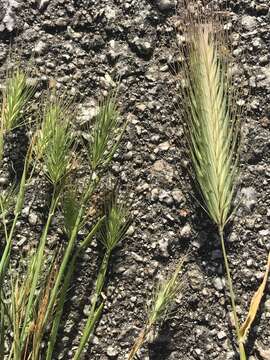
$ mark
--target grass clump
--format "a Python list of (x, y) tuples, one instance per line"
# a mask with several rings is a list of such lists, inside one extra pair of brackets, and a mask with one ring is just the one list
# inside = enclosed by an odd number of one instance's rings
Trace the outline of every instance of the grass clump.
[[(103, 290), (112, 252), (124, 236), (128, 226), (125, 209), (116, 202), (112, 202), (106, 214), (97, 214), (95, 219), (89, 217), (89, 205), (102, 177), (107, 175), (105, 171), (119, 145), (125, 126), (120, 125), (115, 96), (110, 96), (103, 102), (87, 145), (88, 159), (87, 165), (89, 174), (86, 183), (78, 197), (73, 189), (77, 185), (70, 182), (73, 157), (76, 147), (76, 140), (73, 135), (72, 125), (74, 105), (65, 103), (54, 91), (46, 99), (41, 123), (35, 131), (26, 156), (23, 174), (15, 191), (11, 190), (1, 194), (0, 201), (0, 217), (6, 242), (0, 262), (0, 278), (1, 282), (0, 303), (0, 356), (16, 360), (26, 359), (37, 360), (43, 355), (48, 360), (52, 359), (69, 286), (76, 267), (76, 263), (90, 245), (95, 235), (101, 238), (105, 249), (103, 262), (100, 267), (94, 292), (91, 310), (75, 357), (79, 357), (89, 339), (101, 314), (104, 302), (100, 294)], [(22, 210), (28, 181), (37, 169), (41, 169), (39, 176), (44, 176), (50, 182), (49, 207), (37, 247), (29, 256), (28, 265), (18, 272), (9, 264), (18, 220)], [(21, 125), (26, 104), (31, 98), (26, 86), (26, 77), (16, 70), (9, 82), (3, 97), (2, 125), (7, 131)], [(67, 241), (49, 255), (48, 250), (48, 238), (56, 213), (64, 218), (63, 230)], [(14, 214), (11, 223), (6, 220), (10, 212)], [(79, 239), (78, 234), (82, 228), (85, 235)], [(48, 338), (43, 349), (40, 345)], [(8, 98), (13, 96), (12, 101)], [(89, 230), (89, 220), (91, 225)]]

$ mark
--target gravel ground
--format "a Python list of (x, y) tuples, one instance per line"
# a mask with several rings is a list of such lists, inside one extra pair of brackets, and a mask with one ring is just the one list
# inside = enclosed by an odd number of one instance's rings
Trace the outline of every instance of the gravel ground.
[[(125, 138), (112, 166), (111, 179), (118, 179), (121, 193), (131, 205), (131, 212), (134, 219), (127, 238), (115, 254), (108, 285), (105, 292), (107, 299), (105, 310), (85, 358), (95, 360), (124, 359), (145, 320), (146, 299), (150, 296), (156, 277), (168, 270), (187, 249), (192, 249), (186, 265), (187, 288), (170, 320), (154, 334), (150, 344), (142, 349), (139, 359), (172, 360), (222, 360), (236, 359), (230, 323), (231, 311), (226, 292), (222, 256), (218, 239), (210, 222), (198, 207), (193, 197), (188, 174), (188, 161), (183, 144), (183, 132), (175, 106), (177, 102), (177, 85), (173, 70), (180, 62), (176, 47), (174, 26), (181, 15), (181, 3), (176, 17), (174, 0), (3, 0), (0, 4), (0, 62), (2, 79), (9, 64), (8, 53), (15, 48), (23, 62), (32, 68), (29, 81), (38, 82), (40, 89), (45, 88), (53, 81), (61, 89), (66, 88), (81, 104), (77, 121), (78, 125), (93, 118), (98, 98), (106, 93), (115, 78), (122, 77), (119, 98), (123, 118), (129, 120)], [(241, 155), (241, 173), (238, 190), (239, 207), (227, 235), (227, 243), (241, 320), (245, 318), (251, 296), (262, 280), (270, 244), (270, 162), (269, 158), (270, 142), (270, 64), (269, 60), (270, 38), (270, 13), (268, 0), (219, 0), (217, 4), (231, 12), (225, 24), (230, 31), (230, 43), (232, 48), (234, 76), (241, 89), (239, 99), (247, 110), (243, 119), (243, 141)], [(68, 307), (71, 313), (66, 322), (55, 355), (56, 359), (69, 359), (78, 340), (78, 332), (86, 317), (95, 269), (93, 255), (98, 251), (96, 245), (81, 261), (70, 296)], [(29, 239), (37, 239), (43, 224), (46, 184), (35, 177), (25, 205), (16, 251), (26, 250)], [(249, 360), (270, 360), (270, 301), (269, 288), (248, 341)], [(8, 140), (9, 153), (16, 158), (25, 146), (25, 138), (18, 132)], [(0, 183), (5, 184), (12, 172), (5, 166), (1, 172)], [(60, 233), (56, 224), (51, 236), (51, 244), (57, 243)]]

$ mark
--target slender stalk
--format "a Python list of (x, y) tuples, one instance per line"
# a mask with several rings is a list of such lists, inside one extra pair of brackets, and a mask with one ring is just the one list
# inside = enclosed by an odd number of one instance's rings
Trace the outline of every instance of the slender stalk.
[(97, 231), (98, 231), (104, 219), (104, 215), (98, 221), (89, 233), (82, 242), (77, 250), (73, 256), (71, 261), (67, 272), (64, 278), (64, 281), (58, 301), (56, 312), (54, 319), (50, 336), (48, 343), (47, 353), (46, 356), (46, 360), (51, 360), (54, 348), (56, 341), (61, 318), (63, 311), (65, 301), (65, 297), (72, 277), (74, 272), (76, 262), (81, 253), (88, 247)]
[(0, 360), (3, 360), (4, 358), (4, 348), (5, 330), (5, 310), (4, 305), (2, 301), (2, 292), (1, 290), (1, 295), (0, 314), (1, 318), (0, 319)]
[(44, 323), (48, 323), (47, 322), (51, 314), (51, 312), (55, 304), (58, 294), (61, 283), (65, 274), (66, 268), (73, 250), (75, 242), (77, 238), (78, 232), (80, 228), (81, 222), (84, 215), (85, 209), (84, 207), (87, 200), (94, 191), (97, 185), (97, 181), (93, 181), (91, 180), (85, 193), (82, 200), (82, 205), (79, 210), (74, 227), (73, 227), (68, 243), (67, 247), (65, 251), (63, 259), (61, 263), (60, 268), (53, 287), (50, 296), (50, 298), (47, 309), (44, 319)]
[(145, 341), (148, 334), (151, 328), (151, 325), (149, 328), (148, 324), (141, 332), (133, 346), (130, 352), (127, 360), (133, 360), (141, 347)]
[(74, 269), (75, 262), (75, 258), (73, 258), (69, 266), (69, 268), (65, 276), (63, 286), (62, 286), (58, 301), (57, 307), (56, 309), (49, 340), (48, 342), (48, 346), (46, 356), (46, 360), (48, 360), (52, 359), (53, 352), (54, 348), (57, 338), (58, 330), (60, 323), (61, 318), (63, 311), (65, 300), (66, 292), (67, 292)]
[[(74, 356), (73, 360), (77, 360), (80, 359), (81, 354), (85, 346), (93, 332), (95, 324), (98, 319), (96, 315), (97, 310), (97, 304), (99, 300), (104, 285), (110, 259), (111, 253), (110, 251), (106, 251), (97, 277), (95, 293), (93, 297), (92, 302), (91, 309), (88, 317), (87, 322), (84, 328), (82, 337), (81, 337), (79, 345)], [(102, 307), (103, 309), (103, 304)]]
[(23, 326), (22, 328), (21, 337), (22, 345), (27, 336), (26, 328), (30, 319), (30, 312), (32, 311), (35, 294), (40, 276), (40, 273), (43, 262), (43, 256), (46, 242), (50, 225), (56, 209), (59, 199), (59, 194), (54, 186), (53, 193), (49, 213), (47, 219), (40, 241), (36, 256), (34, 261), (33, 268), (33, 276), (30, 293), (28, 299)]
[(241, 339), (239, 321), (236, 309), (235, 296), (231, 275), (231, 273), (228, 261), (224, 238), (224, 230), (222, 226), (221, 227), (220, 225), (218, 230), (221, 243), (222, 250), (227, 278), (232, 308), (235, 325), (238, 342), (239, 350), (240, 360), (246, 360), (244, 345)]
[(96, 301), (92, 306), (91, 311), (84, 329), (82, 337), (78, 348), (73, 358), (73, 360), (79, 360), (81, 356), (81, 354), (90, 337), (93, 333), (95, 326), (99, 319), (102, 312), (104, 305), (103, 301), (96, 309)]
[(2, 255), (0, 263), (0, 285), (1, 287), (6, 272), (9, 261), (13, 238), (19, 216), (20, 216), (23, 205), (25, 193), (26, 181), (28, 169), (32, 153), (32, 145), (30, 144), (24, 163), (24, 167), (22, 177), (20, 183), (19, 190), (15, 207), (14, 213), (14, 217), (11, 228), (8, 235), (5, 226), (5, 232), (6, 242), (3, 254)]

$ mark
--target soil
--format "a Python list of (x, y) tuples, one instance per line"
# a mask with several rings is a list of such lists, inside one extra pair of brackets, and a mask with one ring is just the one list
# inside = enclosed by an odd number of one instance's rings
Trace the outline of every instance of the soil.
[[(237, 350), (232, 329), (230, 304), (226, 287), (221, 249), (216, 230), (196, 202), (189, 174), (189, 161), (184, 147), (183, 131), (176, 106), (179, 100), (175, 70), (180, 62), (176, 44), (175, 26), (181, 15), (184, 6), (179, 2), (177, 16), (174, 0), (3, 0), (0, 4), (0, 62), (2, 79), (14, 62), (10, 53), (20, 58), (24, 67), (29, 69), (29, 81), (38, 83), (37, 100), (41, 98), (41, 91), (52, 84), (73, 97), (80, 106), (74, 125), (83, 133), (83, 124), (92, 119), (99, 99), (107, 93), (112, 84), (120, 78), (119, 99), (122, 119), (130, 121), (120, 148), (114, 159), (110, 173), (111, 182), (118, 181), (120, 194), (129, 203), (133, 222), (124, 241), (114, 254), (107, 285), (105, 289), (106, 305), (100, 322), (85, 354), (85, 359), (99, 360), (112, 359), (124, 360), (145, 321), (147, 302), (158, 277), (167, 273), (188, 249), (190, 253), (185, 268), (185, 290), (173, 313), (155, 332), (147, 345), (142, 348), (138, 359), (169, 360), (237, 360)], [(216, 2), (221, 10), (227, 9), (226, 27), (230, 32), (234, 78), (239, 86), (239, 100), (245, 109), (242, 130), (241, 166), (236, 201), (238, 206), (236, 213), (227, 229), (226, 241), (237, 298), (238, 312), (242, 322), (245, 318), (251, 298), (262, 280), (270, 247), (270, 90), (270, 13), (268, 0), (221, 0)], [(99, 247), (94, 244), (80, 261), (68, 298), (65, 319), (55, 354), (55, 359), (70, 359), (78, 342), (78, 334), (86, 318), (99, 256)], [(44, 222), (48, 185), (36, 175), (27, 194), (23, 216), (20, 222), (21, 230), (13, 256), (24, 253), (31, 242), (37, 240)], [(268, 286), (260, 311), (249, 335), (247, 349), (249, 360), (268, 360), (270, 344), (270, 295)], [(15, 176), (7, 165), (11, 155), (17, 159), (25, 147), (26, 138), (17, 130), (7, 141), (6, 157), (0, 180), (3, 186)], [(50, 235), (51, 248), (61, 240), (61, 232), (56, 221)]]

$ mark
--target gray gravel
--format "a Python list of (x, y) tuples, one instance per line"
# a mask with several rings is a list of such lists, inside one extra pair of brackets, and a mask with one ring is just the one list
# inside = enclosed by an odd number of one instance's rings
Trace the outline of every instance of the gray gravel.
[[(50, 0), (31, 0), (23, 1), (5, 0), (0, 3), (0, 62), (2, 79), (9, 64), (7, 60), (10, 45), (18, 50), (25, 66), (31, 58), (31, 81), (38, 81), (37, 100), (50, 81), (54, 81), (59, 89), (68, 91), (81, 104), (77, 122), (79, 132), (86, 136), (83, 125), (95, 116), (97, 109), (97, 100), (106, 93), (117, 77), (121, 77), (119, 99), (123, 119), (129, 120), (125, 138), (111, 168), (111, 179), (119, 179), (120, 191), (131, 205), (134, 221), (127, 238), (115, 255), (108, 286), (104, 291), (107, 299), (104, 313), (84, 359), (98, 360), (113, 359), (123, 360), (145, 320), (146, 299), (150, 296), (155, 279), (166, 271), (188, 248), (192, 251), (186, 266), (187, 289), (171, 319), (160, 329), (154, 341), (140, 351), (140, 359), (171, 360), (213, 360), (236, 359), (230, 322), (230, 307), (224, 280), (223, 264), (218, 240), (211, 224), (194, 199), (187, 168), (189, 164), (183, 143), (183, 132), (175, 107), (177, 99), (177, 84), (171, 67), (179, 62), (176, 46), (174, 26), (179, 18), (175, 14), (175, 2), (170, 0)], [(243, 118), (243, 136), (237, 201), (238, 209), (228, 231), (227, 243), (241, 320), (245, 318), (251, 296), (261, 281), (270, 245), (270, 162), (269, 158), (270, 142), (270, 64), (269, 60), (270, 36), (270, 14), (268, 0), (219, 0), (222, 9), (227, 4), (230, 15), (225, 26), (231, 30), (230, 40), (233, 56), (233, 72), (237, 83), (241, 88), (239, 100), (247, 110)], [(92, 283), (96, 269), (95, 261), (98, 249), (95, 245), (81, 260), (70, 294), (62, 336), (58, 343), (55, 359), (71, 359), (73, 349), (78, 343), (78, 333), (85, 319), (91, 296)], [(26, 252), (29, 242), (38, 238), (44, 219), (48, 186), (41, 178), (35, 178), (28, 194), (15, 252)], [(269, 286), (266, 301), (249, 336), (249, 360), (267, 359), (262, 354), (269, 353), (270, 335)], [(15, 159), (25, 147), (25, 139), (16, 134), (9, 139), (7, 152)], [(4, 187), (13, 175), (6, 158), (0, 177), (0, 186)], [(50, 239), (50, 247), (54, 247), (62, 236), (56, 220)]]

